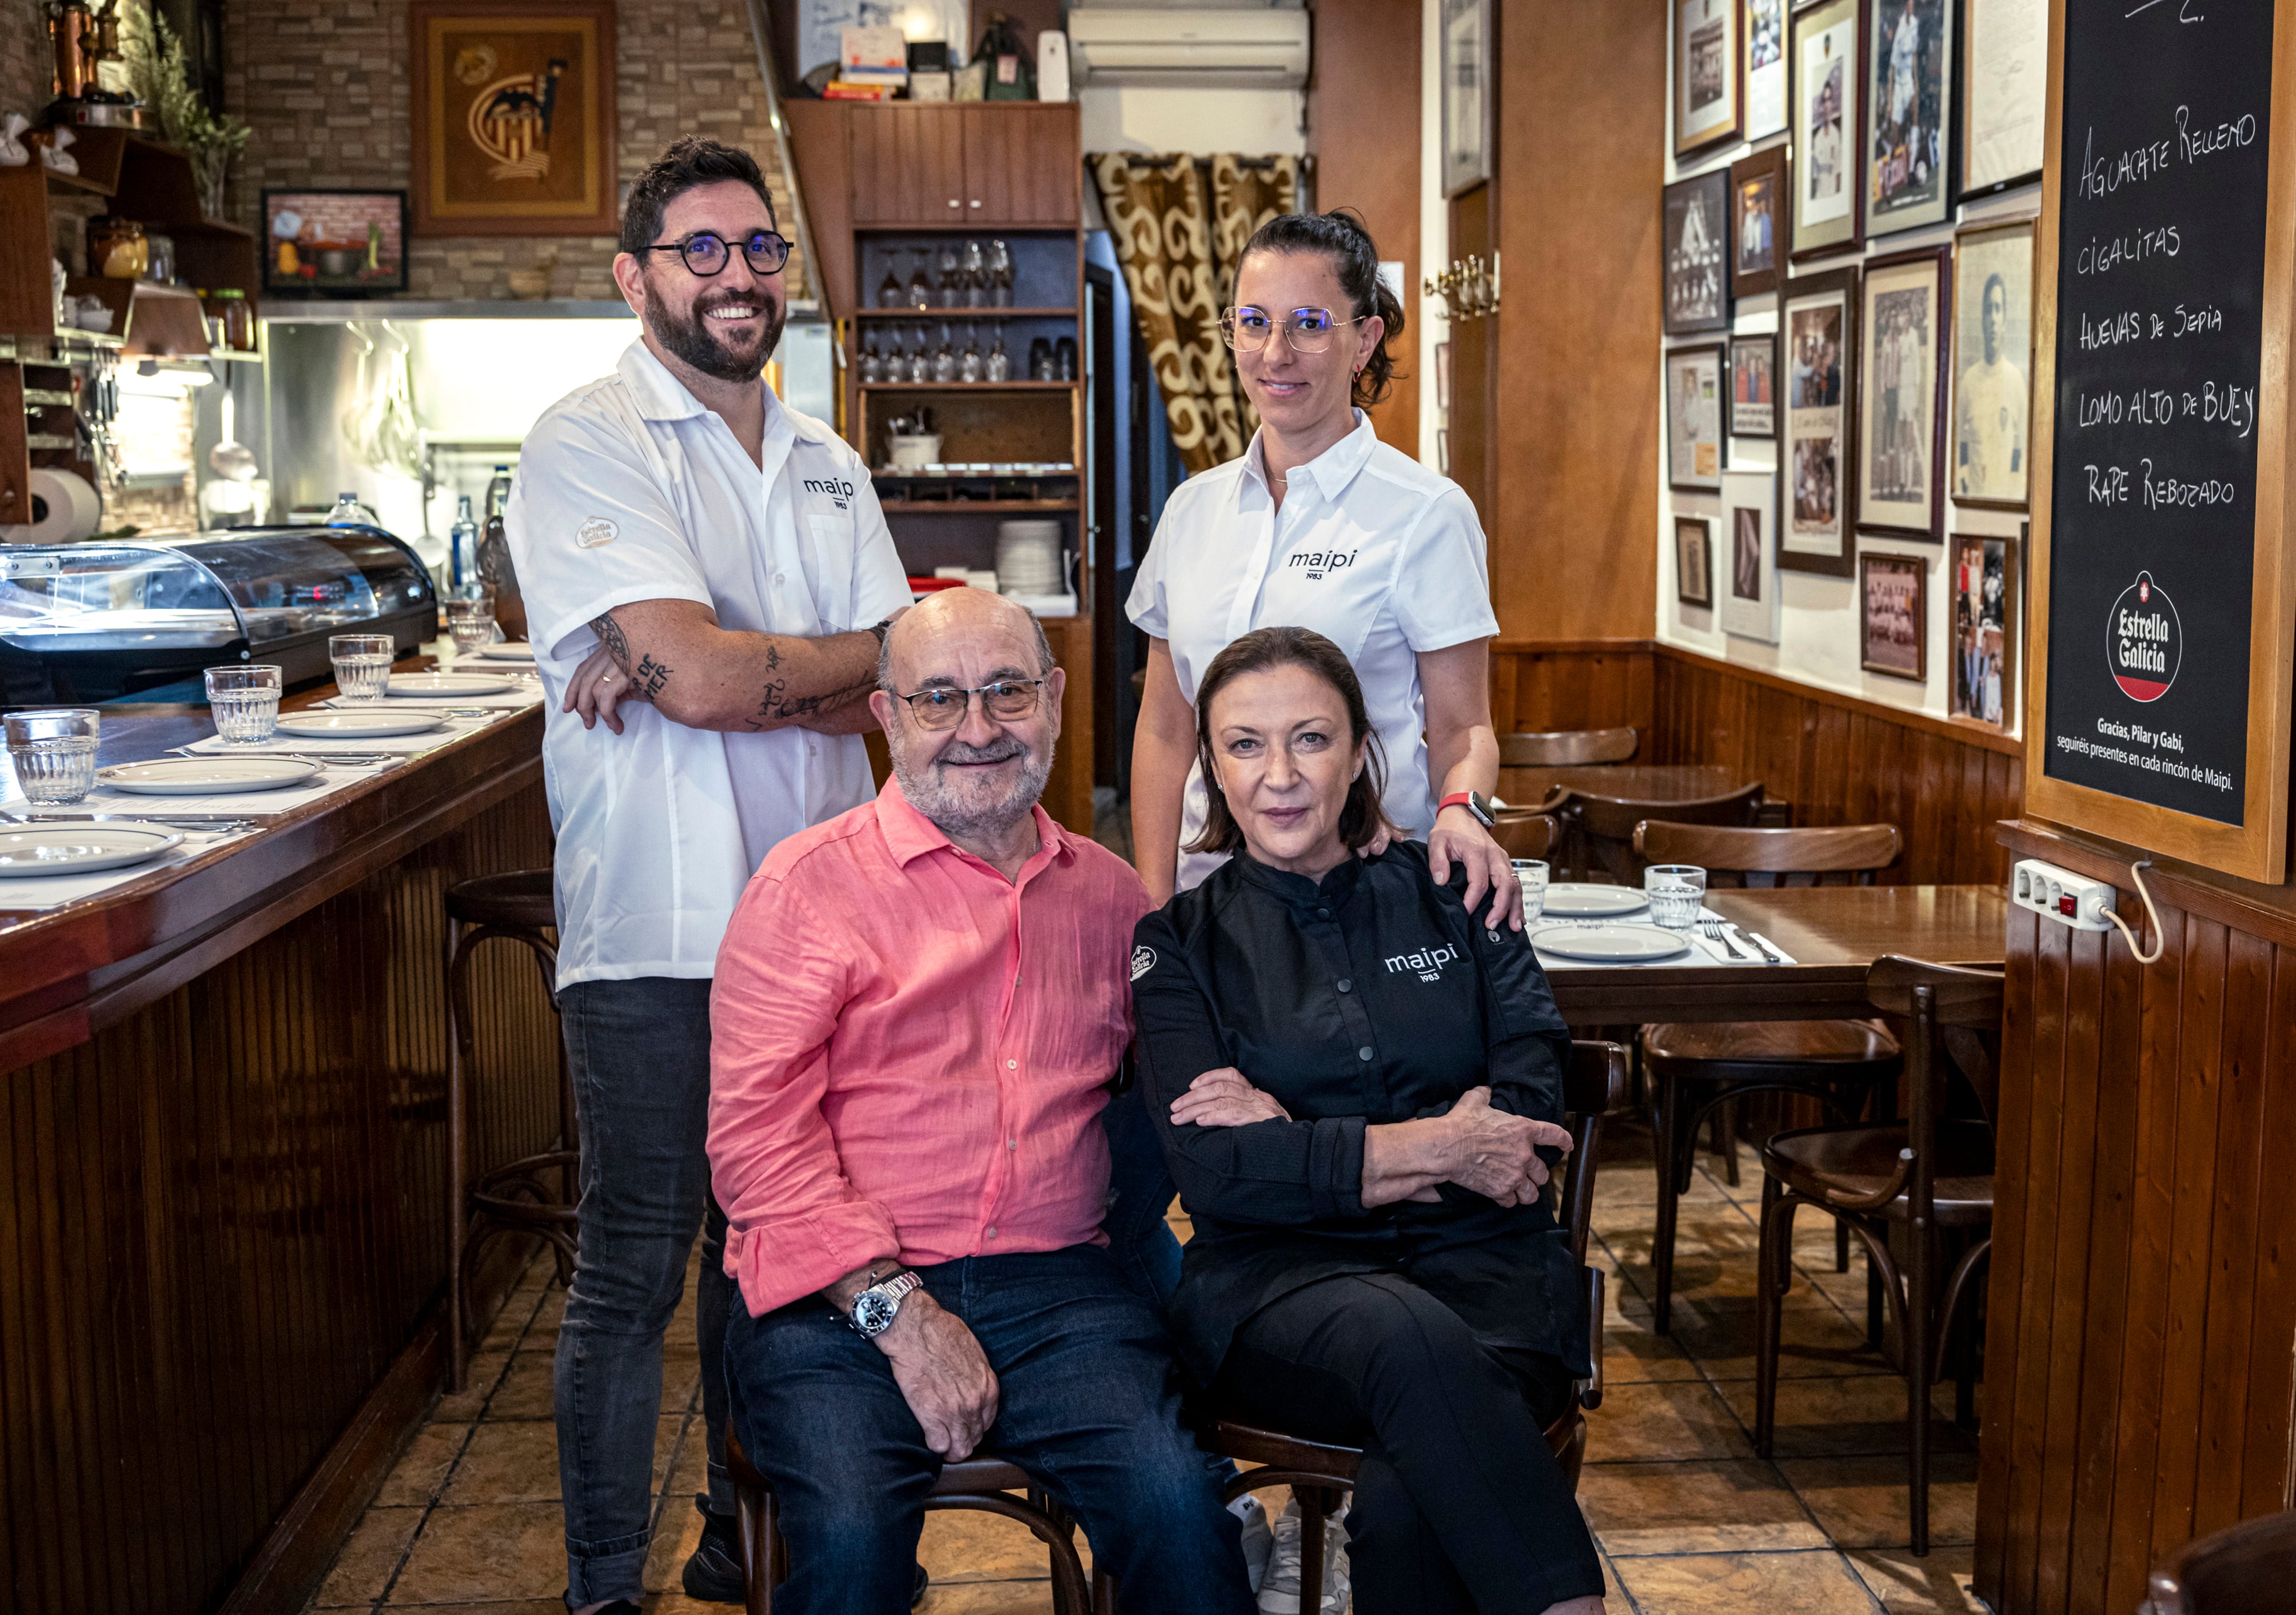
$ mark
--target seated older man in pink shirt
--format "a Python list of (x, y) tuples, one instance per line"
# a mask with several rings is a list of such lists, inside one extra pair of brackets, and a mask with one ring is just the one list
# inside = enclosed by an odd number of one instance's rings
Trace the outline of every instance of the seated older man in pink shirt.
[(1164, 1615), (1246, 1615), (1254, 1608), (1231, 1515), (1177, 1417), (1172, 1357), (1160, 1318), (1123, 1280), (1100, 1234), (1110, 1165), (1098, 1115), (1131, 1034), (1128, 978), (1132, 928), (1149, 901), (1128, 864), (1058, 825), (1036, 805), (1051, 767), (1064, 676), (1028, 612), (983, 590), (951, 589), (906, 613), (890, 631), (873, 708), (887, 734), (895, 774), (876, 801), (782, 841), (750, 882), (719, 952), (711, 1007), (713, 1067), (709, 1146), (715, 1191), (730, 1220), (725, 1261), (744, 1299), (727, 1330), (726, 1367), (742, 1447), (773, 1484), (791, 1560), (776, 1610), (892, 1615), (908, 1609), (925, 1496), (942, 1463), (992, 1448), (1022, 1465), (1084, 1523), (1097, 1562), (1120, 1578), (1123, 1610)]

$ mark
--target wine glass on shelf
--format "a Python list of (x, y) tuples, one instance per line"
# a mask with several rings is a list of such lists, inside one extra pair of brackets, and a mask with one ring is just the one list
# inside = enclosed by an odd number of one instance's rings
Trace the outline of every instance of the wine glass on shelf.
[(1003, 328), (999, 324), (995, 332), (994, 345), (984, 361), (985, 379), (993, 383), (1007, 381), (1010, 378), (1011, 362), (1004, 343)]
[(952, 382), (957, 378), (959, 360), (952, 341), (951, 329), (947, 323), (942, 323), (939, 343), (933, 355), (931, 379), (937, 382)]
[(977, 239), (967, 239), (964, 250), (962, 268), (964, 283), (966, 306), (972, 307), (981, 307), (988, 306), (990, 277), (987, 258), (981, 242)]
[(931, 254), (929, 249), (921, 247), (909, 250), (914, 253), (917, 262), (907, 283), (907, 305), (920, 310), (932, 306), (932, 282), (927, 267)]
[(965, 383), (978, 383), (983, 380), (983, 357), (978, 341), (977, 324), (968, 321), (965, 344), (959, 359), (959, 377)]
[(905, 289), (898, 273), (898, 252), (889, 255), (886, 275), (877, 288), (876, 298), (880, 308), (897, 308), (904, 305)]
[(865, 385), (878, 382), (884, 379), (883, 358), (878, 347), (876, 339), (873, 334), (868, 340), (862, 353), (859, 365), (860, 380)]
[(991, 291), (990, 307), (1009, 307), (1013, 305), (1013, 264), (1009, 249), (1002, 239), (994, 239), (988, 243), (988, 266)]
[(916, 331), (916, 345), (908, 356), (906, 370), (906, 379), (914, 384), (931, 381), (931, 359), (926, 342), (927, 333), (921, 324)]
[(944, 241), (939, 247), (937, 259), (938, 279), (938, 305), (941, 307), (962, 307), (964, 301), (962, 273), (957, 245), (952, 241)]

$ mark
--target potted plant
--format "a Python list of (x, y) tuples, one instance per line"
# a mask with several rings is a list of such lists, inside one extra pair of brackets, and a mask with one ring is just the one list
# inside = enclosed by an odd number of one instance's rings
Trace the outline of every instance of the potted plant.
[(193, 163), (203, 215), (219, 219), (225, 213), (225, 190), (231, 165), (246, 146), (253, 131), (242, 119), (211, 111), (196, 88), (183, 44), (163, 16), (137, 6), (122, 7), (122, 63), (130, 89), (150, 106), (161, 138), (185, 152)]

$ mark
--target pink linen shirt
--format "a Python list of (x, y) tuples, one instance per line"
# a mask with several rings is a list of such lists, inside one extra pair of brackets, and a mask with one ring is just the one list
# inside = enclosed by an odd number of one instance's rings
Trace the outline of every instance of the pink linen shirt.
[(1033, 810), (1043, 844), (1013, 882), (955, 844), (889, 781), (875, 801), (785, 839), (767, 856), (737, 906), (718, 957), (711, 1005), (712, 1078), (708, 1146), (715, 1193), (730, 1222), (724, 1262), (754, 1316), (791, 1303), (881, 1257), (921, 1266), (980, 1254), (1045, 1251), (1099, 1239), (1111, 1168), (1098, 1115), (1132, 1033), (1128, 971), (1133, 926), (1152, 906), (1136, 873), (1114, 855)]

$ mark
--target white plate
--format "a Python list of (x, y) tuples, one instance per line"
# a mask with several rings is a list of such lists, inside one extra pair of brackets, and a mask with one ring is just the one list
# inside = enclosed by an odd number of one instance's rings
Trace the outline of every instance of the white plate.
[(511, 691), (518, 687), (512, 681), (502, 677), (428, 673), (391, 676), (387, 685), (387, 694), (392, 697), (427, 698), (478, 696)]
[(536, 659), (536, 653), (531, 644), (524, 642), (504, 642), (482, 646), (476, 654), (483, 658), (505, 661), (532, 663)]
[(124, 826), (78, 825), (0, 831), (0, 877), (34, 877), (116, 868), (145, 862), (183, 843), (183, 834)]
[(1687, 939), (1652, 925), (1550, 926), (1531, 934), (1535, 948), (1560, 958), (1598, 963), (1647, 963), (1675, 957), (1690, 950)]
[(119, 765), (99, 770), (98, 781), (125, 792), (160, 795), (217, 795), (274, 790), (308, 783), (322, 772), (321, 764), (287, 758), (203, 756)]
[(409, 735), (445, 727), (444, 720), (430, 714), (403, 710), (354, 709), (350, 710), (310, 710), (283, 716), (275, 726), (280, 733), (304, 738), (374, 738)]
[(1647, 906), (1644, 892), (1629, 887), (1586, 882), (1555, 882), (1547, 886), (1543, 912), (1546, 914), (1574, 918), (1613, 917), (1640, 912)]

